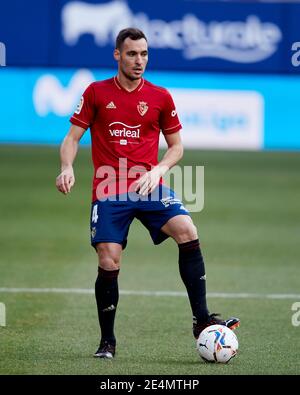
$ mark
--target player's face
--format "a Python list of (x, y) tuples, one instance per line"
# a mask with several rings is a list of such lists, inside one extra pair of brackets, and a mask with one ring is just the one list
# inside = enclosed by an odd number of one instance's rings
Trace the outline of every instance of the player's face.
[(119, 71), (127, 78), (132, 81), (137, 80), (141, 78), (145, 70), (148, 60), (148, 46), (146, 41), (144, 38), (137, 40), (131, 40), (128, 36), (125, 40), (120, 51), (116, 49), (114, 55), (119, 64)]

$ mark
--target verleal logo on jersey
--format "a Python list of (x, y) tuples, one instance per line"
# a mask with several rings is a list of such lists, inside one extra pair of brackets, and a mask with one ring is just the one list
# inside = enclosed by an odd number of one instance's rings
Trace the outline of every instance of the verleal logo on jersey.
[(78, 104), (75, 111), (76, 114), (80, 114), (81, 111), (84, 103), (84, 97), (82, 96), (79, 103)]
[(119, 121), (117, 121), (110, 124), (109, 125), (110, 128), (109, 131), (111, 137), (120, 137), (120, 140), (111, 140), (110, 142), (114, 143), (118, 142), (120, 145), (135, 144), (139, 144), (138, 142), (130, 140), (126, 140), (129, 138), (130, 139), (139, 139), (140, 137), (140, 130), (141, 124), (132, 126)]

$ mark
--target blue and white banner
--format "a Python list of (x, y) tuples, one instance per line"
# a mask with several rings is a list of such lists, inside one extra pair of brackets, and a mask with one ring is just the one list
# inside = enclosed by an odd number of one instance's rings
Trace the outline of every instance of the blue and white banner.
[(149, 69), (163, 70), (202, 71), (271, 72), (299, 73), (300, 69), (292, 64), (293, 44), (300, 41), (300, 4), (282, 3), (256, 3), (186, 1), (178, 0), (153, 1), (149, 2), (124, 0), (63, 0), (57, 1), (47, 0), (33, 1), (11, 0), (1, 5), (0, 22), (0, 39), (7, 47), (7, 65), (20, 66), (37, 66), (109, 68), (115, 65), (112, 54), (117, 33), (124, 27), (135, 26), (143, 30), (148, 38), (150, 51)]
[[(299, 107), (300, 77), (282, 77), (259, 75), (233, 75), (219, 74), (148, 72), (145, 77), (153, 83), (168, 88), (173, 96), (183, 128), (182, 136), (185, 147), (199, 149), (261, 150), (262, 149), (300, 149), (300, 139), (298, 115)], [(69, 118), (74, 111), (82, 93), (92, 81), (110, 78), (114, 73), (108, 70), (104, 71), (85, 69), (58, 70), (54, 69), (36, 69), (26, 70), (2, 68), (0, 74), (0, 84), (1, 88), (0, 103), (1, 120), (0, 127), (0, 143), (44, 143), (57, 144), (61, 142), (70, 127)], [(89, 132), (85, 132), (82, 144), (90, 144)]]

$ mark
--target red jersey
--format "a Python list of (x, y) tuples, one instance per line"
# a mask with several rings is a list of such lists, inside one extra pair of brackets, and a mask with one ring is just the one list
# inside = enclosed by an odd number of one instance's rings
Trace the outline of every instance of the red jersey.
[[(92, 83), (85, 91), (75, 112), (70, 119), (71, 123), (85, 129), (91, 128), (92, 156), (94, 167), (93, 192), (93, 201), (103, 194), (103, 181), (110, 179), (111, 187), (107, 187), (106, 194), (122, 193), (131, 190), (132, 183), (142, 174), (158, 164), (158, 151), (160, 130), (164, 134), (169, 134), (177, 132), (182, 128), (170, 93), (165, 89), (154, 85), (142, 78), (139, 85), (135, 90), (130, 92), (123, 88), (116, 77), (106, 80)], [(119, 180), (124, 178), (126, 172), (126, 181), (123, 185)]]

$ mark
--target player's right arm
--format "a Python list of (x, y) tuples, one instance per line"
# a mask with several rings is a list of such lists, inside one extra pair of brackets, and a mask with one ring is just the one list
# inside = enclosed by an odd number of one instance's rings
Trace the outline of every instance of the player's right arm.
[(74, 185), (75, 179), (73, 167), (73, 163), (77, 153), (78, 149), (79, 142), (81, 138), (85, 131), (85, 129), (81, 127), (76, 125), (72, 125), (68, 133), (64, 139), (62, 143), (60, 148), (61, 168), (61, 172), (56, 179), (56, 186), (59, 191), (65, 194), (69, 193)]
[(73, 162), (76, 156), (80, 139), (84, 133), (90, 126), (92, 124), (95, 112), (95, 96), (93, 88), (93, 84), (90, 84), (83, 94), (77, 107), (74, 113), (70, 119), (71, 125), (69, 132), (64, 139), (61, 145), (60, 151), (61, 163), (61, 172), (56, 179), (56, 186), (59, 191), (65, 194), (69, 193), (75, 182), (73, 167)]

